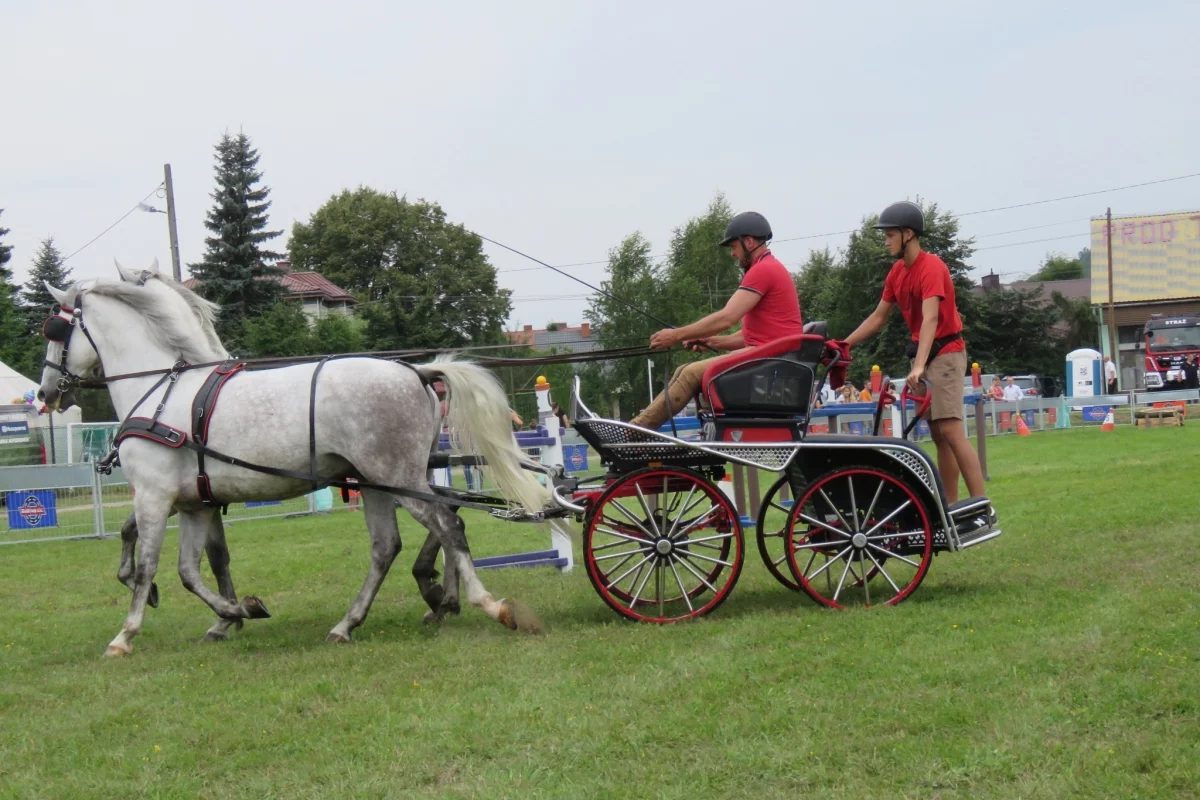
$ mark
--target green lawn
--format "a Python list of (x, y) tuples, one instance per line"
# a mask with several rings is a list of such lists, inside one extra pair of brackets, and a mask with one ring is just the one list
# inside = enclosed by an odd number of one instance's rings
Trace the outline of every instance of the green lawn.
[[(251, 623), (224, 645), (200, 644), (212, 613), (178, 585), (169, 540), (158, 579), (163, 596), (128, 659), (100, 658), (128, 608), (128, 592), (115, 581), (119, 541), (80, 541), (0, 548), (0, 592), (9, 619), (0, 638), (0, 797), (505, 797), (718, 798), (722, 797), (1093, 798), (1197, 797), (1200, 778), (1200, 598), (1196, 590), (1200, 468), (1200, 426), (1177, 429), (1070, 430), (988, 440), (991, 485), (1006, 535), (972, 551), (938, 557), (914, 598), (895, 608), (831, 613), (773, 583), (748, 539), (747, 565), (729, 602), (700, 622), (661, 627), (623, 623), (594, 594), (584, 572), (510, 570), (483, 574), (495, 596), (517, 596), (538, 611), (551, 632), (539, 637), (510, 633), (471, 609), (437, 629), (419, 624), (424, 608), (407, 570), (424, 534), (402, 513), (405, 549), (354, 646), (328, 646), (323, 636), (343, 613), (365, 574), (368, 543), (358, 514), (237, 524), (227, 529), (238, 589), (263, 596), (275, 618)], [(477, 556), (545, 545), (539, 531), (468, 515), (468, 530)]]

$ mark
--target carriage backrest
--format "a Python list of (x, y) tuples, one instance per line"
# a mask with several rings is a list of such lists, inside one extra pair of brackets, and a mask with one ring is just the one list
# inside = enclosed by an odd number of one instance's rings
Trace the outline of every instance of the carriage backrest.
[(701, 387), (714, 413), (756, 416), (786, 416), (807, 415), (817, 368), (825, 349), (824, 322), (813, 322), (805, 326), (805, 333), (775, 340), (766, 344), (716, 360), (705, 370)]

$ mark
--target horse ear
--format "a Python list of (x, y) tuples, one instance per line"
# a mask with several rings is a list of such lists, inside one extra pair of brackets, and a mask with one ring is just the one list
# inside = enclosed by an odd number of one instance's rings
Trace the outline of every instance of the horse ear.
[(47, 282), (43, 281), (44, 285), (49, 293), (52, 295), (59, 305), (66, 305), (67, 295), (65, 291), (58, 289)]
[(122, 281), (134, 283), (137, 281), (137, 277), (134, 272), (125, 268), (114, 258), (114, 263)]
[(157, 275), (160, 271), (158, 257), (154, 257), (153, 261), (149, 269), (149, 271)]

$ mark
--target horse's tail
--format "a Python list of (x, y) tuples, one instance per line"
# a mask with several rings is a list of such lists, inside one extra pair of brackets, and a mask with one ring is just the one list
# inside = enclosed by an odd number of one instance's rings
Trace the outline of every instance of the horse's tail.
[(549, 504), (549, 492), (538, 480), (534, 473), (524, 469), (522, 464), (536, 464), (520, 450), (512, 433), (508, 399), (500, 383), (490, 372), (474, 363), (455, 360), (451, 357), (438, 357), (433, 363), (418, 367), (422, 375), (429, 381), (441, 379), (446, 384), (449, 411), (448, 423), (452, 432), (463, 438), (469, 438), (470, 444), (486, 462), (485, 470), (493, 480), (506, 500), (517, 503), (531, 512), (541, 511)]

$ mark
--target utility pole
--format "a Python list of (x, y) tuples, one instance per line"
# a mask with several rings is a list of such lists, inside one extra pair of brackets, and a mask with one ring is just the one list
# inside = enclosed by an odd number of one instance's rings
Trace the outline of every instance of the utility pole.
[[(1111, 208), (1106, 208), (1106, 227), (1108, 278), (1108, 300), (1110, 357), (1117, 368), (1118, 382), (1118, 389), (1120, 380), (1120, 364), (1118, 356), (1113, 284), (1113, 269), (1112, 242), (1113, 234)], [(1106, 382), (1108, 378), (1103, 378)]]
[[(164, 177), (171, 252), (173, 276), (176, 281), (182, 281), (175, 207), (171, 166), (168, 162), (164, 167)], [(1110, 290), (1111, 288), (1111, 275), (1110, 277)]]

